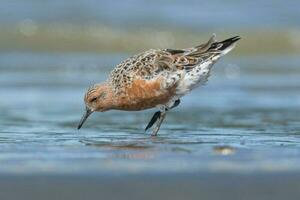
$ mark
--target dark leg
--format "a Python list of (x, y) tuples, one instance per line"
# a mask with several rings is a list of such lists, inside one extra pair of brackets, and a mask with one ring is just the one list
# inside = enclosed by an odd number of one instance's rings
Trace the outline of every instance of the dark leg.
[(180, 104), (180, 99), (177, 99), (174, 103), (170, 108), (171, 109), (175, 108), (176, 107)]
[[(161, 118), (162, 112), (160, 111), (159, 111), (155, 112), (155, 113), (148, 124), (145, 129), (145, 131), (152, 127), (157, 120)], [(167, 111), (169, 111), (167, 110), (172, 109), (176, 107), (180, 104), (180, 99), (176, 100), (172, 106), (168, 109), (165, 110)]]
[(157, 134), (164, 119), (166, 115), (166, 111), (162, 111), (164, 112), (161, 112), (160, 117), (157, 122), (155, 128), (154, 128), (152, 133), (151, 136), (157, 136)]
[(145, 131), (152, 127), (153, 125), (157, 120), (158, 119), (159, 119), (161, 115), (161, 111), (159, 111), (155, 112), (155, 114), (153, 116), (145, 129)]

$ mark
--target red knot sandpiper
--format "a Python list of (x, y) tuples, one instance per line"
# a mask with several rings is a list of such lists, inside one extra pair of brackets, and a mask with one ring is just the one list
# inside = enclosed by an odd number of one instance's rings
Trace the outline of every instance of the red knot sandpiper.
[(148, 109), (155, 107), (159, 109), (153, 116), (145, 129), (146, 130), (150, 128), (155, 124), (152, 134), (152, 136), (156, 136), (165, 117), (167, 112), (173, 108), (179, 105), (181, 98), (195, 88), (207, 82), (212, 67), (215, 62), (234, 48), (235, 44), (240, 38), (239, 36), (233, 37), (220, 42), (215, 39), (215, 35), (213, 35), (208, 42), (192, 48), (182, 49), (152, 49), (131, 57), (120, 63), (111, 73), (109, 77), (105, 82), (94, 85), (88, 89), (84, 97), (86, 107), (86, 111), (78, 126), (79, 130), (90, 114), (96, 111), (102, 112), (114, 109), (117, 110), (136, 111)]

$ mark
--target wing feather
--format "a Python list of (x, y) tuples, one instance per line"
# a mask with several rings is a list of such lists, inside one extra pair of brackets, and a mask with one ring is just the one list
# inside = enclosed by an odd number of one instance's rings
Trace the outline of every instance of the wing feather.
[(128, 88), (128, 86), (132, 85), (133, 81), (137, 79), (144, 80), (155, 80), (163, 76), (166, 82), (165, 88), (173, 86), (180, 78), (177, 77), (192, 70), (196, 66), (198, 66), (210, 60), (214, 60), (214, 58), (219, 58), (227, 47), (238, 41), (239, 37), (234, 37), (221, 42), (217, 42), (214, 34), (208, 42), (192, 48), (184, 49), (174, 49), (154, 50), (152, 49), (137, 55), (130, 57), (122, 62), (111, 72), (109, 80), (110, 80), (116, 92), (124, 91), (124, 88)]

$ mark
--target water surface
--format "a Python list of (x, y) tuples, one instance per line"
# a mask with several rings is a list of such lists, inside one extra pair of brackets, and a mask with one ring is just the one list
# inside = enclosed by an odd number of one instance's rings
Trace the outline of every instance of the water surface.
[(1, 113), (0, 124), (0, 173), (21, 174), (124, 174), (214, 172), (249, 173), (290, 172), (299, 171), (300, 157), (299, 145), (300, 77), (300, 59), (295, 56), (258, 56), (238, 57), (228, 56), (215, 65), (212, 75), (207, 85), (197, 89), (189, 95), (183, 98), (180, 106), (169, 113), (157, 138), (150, 137), (150, 133), (143, 130), (155, 110), (149, 110), (141, 112), (131, 112), (115, 111), (103, 113), (96, 113), (91, 117), (80, 131), (75, 128), (84, 110), (83, 97), (86, 88), (93, 83), (103, 81), (113, 66), (129, 55), (122, 54), (64, 54), (22, 53), (1, 53), (0, 58), (0, 109)]

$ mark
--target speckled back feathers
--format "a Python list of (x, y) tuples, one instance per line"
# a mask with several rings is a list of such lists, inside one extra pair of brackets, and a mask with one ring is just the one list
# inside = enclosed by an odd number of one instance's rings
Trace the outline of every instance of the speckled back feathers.
[(134, 79), (149, 80), (153, 80), (158, 78), (162, 76), (167, 77), (179, 71), (188, 72), (196, 66), (198, 66), (208, 61), (208, 60), (212, 60), (216, 57), (220, 57), (222, 53), (222, 47), (223, 43), (215, 41), (215, 35), (206, 43), (192, 48), (175, 50), (173, 49), (158, 49), (156, 50), (152, 49), (131, 57), (125, 60), (118, 65), (116, 67), (110, 74), (109, 81), (112, 86), (113, 90), (117, 93), (121, 93), (125, 91), (127, 87), (130, 87)]

